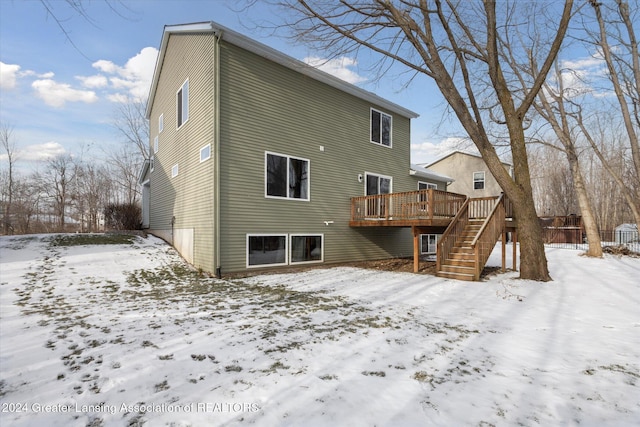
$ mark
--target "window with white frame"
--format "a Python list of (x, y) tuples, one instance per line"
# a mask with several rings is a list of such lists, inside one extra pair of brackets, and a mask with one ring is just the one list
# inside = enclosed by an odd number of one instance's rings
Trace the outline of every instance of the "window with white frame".
[(208, 144), (206, 145), (200, 149), (200, 162), (203, 162), (207, 160), (211, 157), (211, 146), (212, 145)]
[(164, 114), (160, 114), (158, 121), (158, 131), (160, 134), (163, 130), (163, 122), (164, 124), (163, 115)]
[(418, 181), (418, 190), (425, 190), (432, 189), (437, 190), (437, 184), (426, 182), (424, 182), (420, 181), (419, 183)]
[(248, 234), (246, 246), (247, 248), (247, 267), (287, 265), (287, 234), (282, 234), (266, 235), (258, 234), (252, 235)]
[(150, 157), (150, 171), (152, 172), (154, 171), (155, 161), (155, 156), (153, 155), (151, 156)]
[(180, 88), (177, 93), (176, 99), (177, 103), (177, 128), (180, 128), (183, 124), (187, 122), (189, 117), (189, 80), (187, 79)]
[[(419, 181), (418, 184), (418, 190), (425, 190), (432, 189), (437, 190), (437, 184), (426, 182)], [(428, 203), (428, 195), (424, 193), (420, 193), (419, 195), (420, 209), (425, 210), (429, 207), (427, 205)]]
[(308, 201), (310, 198), (309, 190), (310, 186), (309, 171), (309, 160), (273, 153), (265, 152), (265, 193), (266, 197), (295, 199)]
[(153, 149), (154, 153), (157, 153), (159, 149), (159, 137), (155, 135)]
[(484, 171), (480, 171), (478, 172), (474, 172), (473, 175), (473, 189), (476, 190), (481, 190), (485, 188), (485, 173)]
[(179, 171), (178, 164), (174, 164), (171, 171), (172, 178), (174, 178), (179, 175), (178, 174)]
[(290, 240), (290, 264), (300, 263), (321, 262), (323, 261), (323, 235), (291, 235)]
[(371, 133), (371, 142), (385, 146), (390, 147), (392, 146), (392, 140), (391, 136), (392, 128), (392, 116), (389, 115), (374, 109), (371, 109), (371, 123), (370, 127)]
[(421, 254), (435, 254), (437, 247), (438, 235), (434, 234), (420, 234), (421, 240)]

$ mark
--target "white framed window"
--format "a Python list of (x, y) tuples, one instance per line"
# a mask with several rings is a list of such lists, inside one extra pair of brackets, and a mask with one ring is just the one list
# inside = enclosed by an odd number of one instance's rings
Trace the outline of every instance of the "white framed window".
[(420, 243), (421, 245), (420, 250), (421, 254), (435, 254), (437, 249), (438, 235), (434, 234), (420, 234)]
[(485, 173), (484, 171), (480, 171), (478, 172), (474, 172), (473, 175), (473, 189), (476, 190), (481, 190), (485, 188)]
[(437, 184), (426, 182), (419, 181), (418, 184), (418, 190), (425, 190), (432, 189), (437, 190)]
[(158, 131), (160, 134), (163, 130), (164, 125), (163, 114), (160, 114), (158, 121)]
[(287, 242), (287, 234), (246, 234), (246, 246), (247, 250), (246, 257), (246, 262), (247, 268), (265, 266), (279, 266), (288, 264), (287, 253), (288, 253)]
[(171, 174), (172, 178), (176, 178), (174, 177), (178, 176), (179, 169), (178, 164), (174, 164), (171, 170)]
[(324, 258), (324, 247), (323, 242), (324, 238), (323, 234), (310, 235), (304, 234), (290, 234), (290, 263), (295, 264), (323, 262)]
[(200, 149), (200, 162), (203, 162), (207, 160), (211, 157), (211, 146), (212, 145), (208, 144), (206, 145)]
[(187, 79), (180, 88), (177, 92), (176, 96), (177, 114), (177, 128), (180, 128), (183, 124), (187, 122), (189, 117), (189, 79)]
[[(388, 194), (392, 193), (392, 177), (365, 172), (365, 196), (374, 195)], [(367, 217), (377, 218), (384, 218), (388, 217), (389, 211), (389, 204), (387, 198), (378, 198), (366, 204), (366, 213)]]
[(272, 198), (280, 198), (301, 200), (306, 201), (310, 200), (310, 160), (269, 152), (265, 152), (265, 197)]
[(370, 111), (370, 141), (377, 144), (388, 147), (392, 147), (392, 116), (371, 108)]
[(365, 195), (370, 195), (387, 194), (392, 193), (392, 177), (390, 176), (381, 175), (368, 172), (365, 172)]
[(158, 152), (159, 148), (159, 138), (160, 137), (156, 136), (154, 138), (153, 152), (156, 153)]
[(151, 156), (150, 157), (150, 171), (152, 172), (154, 171), (155, 161), (155, 156), (153, 155)]

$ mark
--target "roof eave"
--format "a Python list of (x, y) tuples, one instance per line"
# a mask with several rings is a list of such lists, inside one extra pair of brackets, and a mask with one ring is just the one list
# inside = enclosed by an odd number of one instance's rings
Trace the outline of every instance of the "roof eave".
[(151, 84), (145, 115), (149, 120), (159, 76), (159, 72), (163, 63), (169, 38), (171, 34), (179, 33), (183, 34), (194, 33), (214, 33), (226, 41), (265, 58), (347, 93), (367, 101), (391, 112), (407, 118), (417, 118), (419, 114), (387, 100), (371, 92), (367, 91), (307, 64), (239, 33), (210, 21), (198, 23), (173, 25), (165, 26)]

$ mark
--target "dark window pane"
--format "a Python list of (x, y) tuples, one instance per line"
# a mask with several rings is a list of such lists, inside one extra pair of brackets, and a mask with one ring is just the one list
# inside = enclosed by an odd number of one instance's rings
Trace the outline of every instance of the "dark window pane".
[(380, 112), (374, 111), (376, 110), (371, 110), (371, 141), (379, 143), (381, 142), (380, 135), (381, 137), (381, 117)]
[(308, 199), (308, 163), (307, 161), (291, 158), (289, 161), (290, 165), (289, 170), (289, 197), (291, 198)]
[(378, 177), (374, 175), (367, 175), (366, 182), (366, 195), (374, 195), (379, 194), (378, 179)]
[(267, 195), (279, 197), (287, 197), (287, 158), (280, 156), (269, 154), (267, 156)]
[(389, 194), (391, 190), (391, 180), (387, 178), (382, 178), (382, 177), (378, 180), (380, 180), (380, 189), (379, 194)]
[(391, 146), (391, 116), (382, 113), (381, 118), (382, 125), (381, 134), (381, 144), (387, 146)]
[(248, 250), (249, 265), (285, 264), (286, 258), (286, 236), (250, 236), (248, 244), (249, 246)]
[(322, 260), (322, 236), (293, 236), (291, 239), (291, 263), (300, 262), (318, 261)]

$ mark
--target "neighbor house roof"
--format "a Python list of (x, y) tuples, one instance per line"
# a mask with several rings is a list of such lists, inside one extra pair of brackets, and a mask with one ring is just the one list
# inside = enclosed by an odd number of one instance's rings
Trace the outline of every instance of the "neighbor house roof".
[(411, 164), (410, 175), (412, 175), (441, 182), (445, 182), (450, 183), (454, 181), (454, 179), (445, 175), (437, 173), (419, 165), (415, 164)]
[(172, 34), (207, 33), (212, 33), (226, 42), (237, 46), (324, 83), (386, 109), (393, 113), (409, 118), (417, 118), (418, 114), (338, 78), (261, 43), (212, 21), (177, 25), (168, 25), (164, 27), (161, 45), (156, 64), (147, 105), (146, 114), (147, 120), (150, 116), (150, 110), (154, 99), (160, 71), (163, 63), (169, 38)]
[[(456, 154), (460, 154), (481, 159), (483, 158), (479, 155), (470, 153), (462, 151), (456, 150), (441, 158), (429, 164), (425, 165), (426, 168), (430, 167)], [(510, 162), (501, 161), (505, 165), (512, 166)]]

